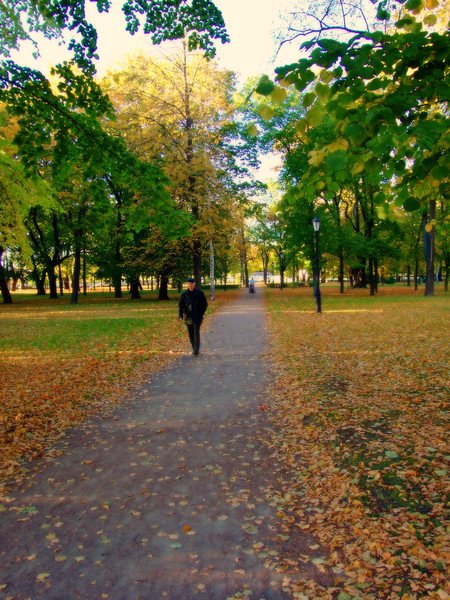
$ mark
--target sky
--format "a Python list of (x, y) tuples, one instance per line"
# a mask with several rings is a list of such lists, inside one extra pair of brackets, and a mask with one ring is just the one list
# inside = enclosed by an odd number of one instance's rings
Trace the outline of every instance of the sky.
[[(275, 66), (292, 61), (296, 53), (293, 46), (283, 48), (276, 57), (278, 45), (274, 38), (283, 25), (280, 15), (287, 14), (291, 0), (215, 0), (215, 4), (222, 12), (231, 41), (227, 44), (217, 43), (217, 59), (220, 65), (237, 73), (240, 81), (244, 81), (248, 76), (265, 73), (272, 74)], [(98, 73), (102, 75), (110, 68), (124, 61), (125, 57), (135, 50), (144, 48), (151, 52), (158, 52), (158, 47), (153, 47), (149, 36), (139, 32), (132, 37), (125, 29), (125, 21), (121, 8), (124, 0), (113, 0), (109, 13), (98, 13), (93, 3), (87, 2), (87, 15), (96, 28), (99, 36), (98, 47), (100, 59), (97, 63)], [(39, 46), (42, 56), (38, 64), (40, 69), (47, 71), (51, 65), (70, 56), (63, 47), (59, 47), (55, 41), (39, 40)], [(21, 51), (15, 55), (21, 64), (37, 65), (31, 54), (31, 46), (22, 45)]]

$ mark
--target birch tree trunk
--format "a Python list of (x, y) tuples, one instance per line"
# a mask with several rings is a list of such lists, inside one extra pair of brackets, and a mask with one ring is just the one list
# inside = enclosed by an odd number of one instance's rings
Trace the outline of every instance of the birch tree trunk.
[(212, 239), (211, 238), (209, 242), (210, 252), (210, 299), (213, 300), (215, 299), (215, 260), (214, 247)]

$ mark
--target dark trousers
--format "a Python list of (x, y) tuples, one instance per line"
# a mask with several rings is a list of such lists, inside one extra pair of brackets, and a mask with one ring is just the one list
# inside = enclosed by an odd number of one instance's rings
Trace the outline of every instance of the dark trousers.
[(194, 323), (192, 324), (187, 324), (187, 327), (189, 335), (190, 342), (194, 353), (198, 353), (200, 348), (200, 323)]

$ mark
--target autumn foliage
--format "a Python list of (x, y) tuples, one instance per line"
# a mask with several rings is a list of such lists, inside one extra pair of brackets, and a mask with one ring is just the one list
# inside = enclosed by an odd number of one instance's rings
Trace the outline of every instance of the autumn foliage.
[[(333, 573), (334, 585), (325, 589), (312, 581), (290, 577), (291, 589), (302, 598), (447, 598), (445, 557), (446, 529), (445, 499), (448, 482), (448, 452), (445, 413), (448, 396), (448, 298), (440, 296), (425, 300), (406, 288), (389, 291), (385, 288), (378, 298), (367, 298), (356, 292), (346, 293), (344, 300), (325, 291), (323, 314), (316, 314), (310, 290), (268, 290), (267, 301), (273, 335), (272, 344), (278, 377), (274, 386), (273, 415), (276, 433), (271, 443), (279, 459), (288, 466), (289, 476), (280, 476), (278, 501), (281, 523), (291, 538), (305, 532), (316, 537), (327, 554), (314, 559), (317, 569)], [(312, 557), (298, 555), (294, 561), (300, 570)], [(291, 556), (286, 565), (293, 564)]]

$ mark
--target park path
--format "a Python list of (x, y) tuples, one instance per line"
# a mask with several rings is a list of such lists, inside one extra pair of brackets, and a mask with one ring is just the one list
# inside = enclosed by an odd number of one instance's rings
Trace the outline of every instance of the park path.
[(199, 358), (187, 353), (154, 377), (111, 416), (94, 419), (69, 435), (65, 451), (34, 473), (23, 487), (14, 493), (14, 500), (0, 515), (0, 599), (35, 599), (186, 600), (197, 598), (224, 600), (229, 598), (280, 599), (290, 597), (282, 591), (283, 576), (265, 565), (264, 547), (277, 551), (276, 507), (268, 505), (265, 489), (271, 482), (273, 459), (256, 437), (268, 426), (265, 412), (257, 409), (265, 400), (265, 390), (270, 382), (270, 369), (263, 355), (266, 350), (264, 308), (261, 291), (252, 296), (244, 291), (236, 299), (216, 314), (204, 338)]

